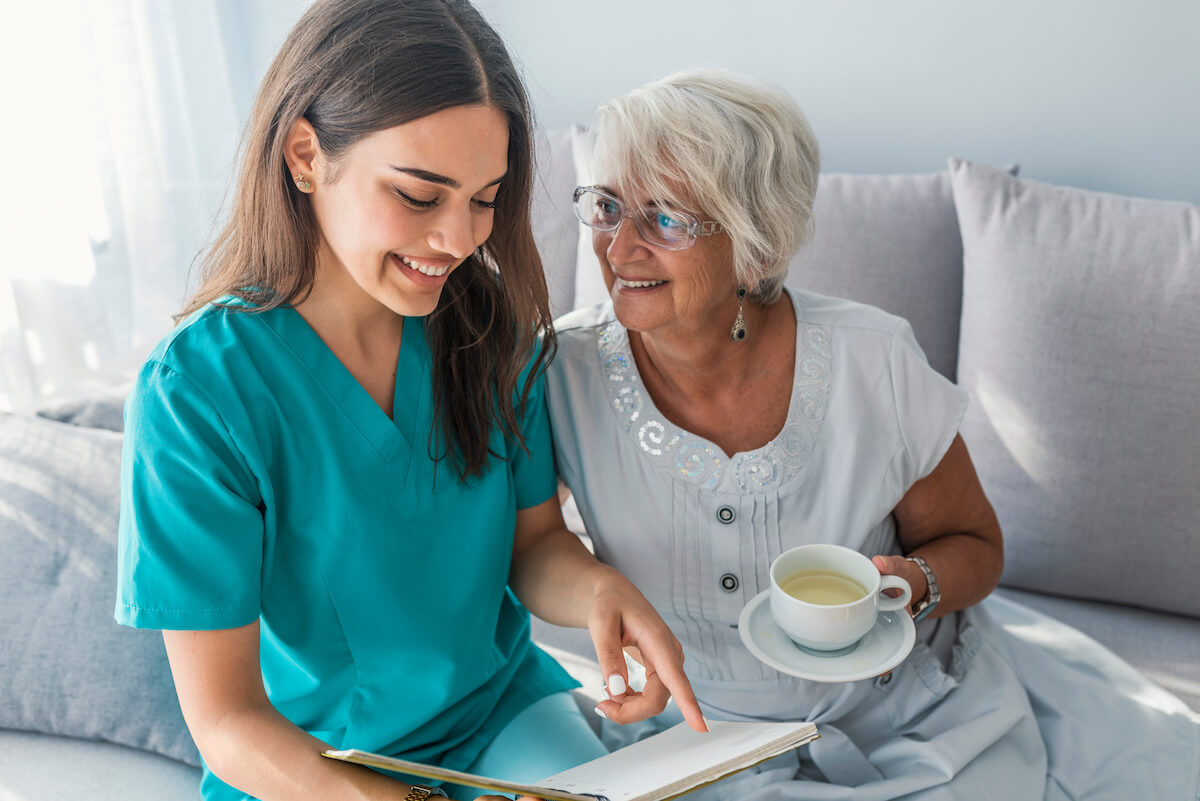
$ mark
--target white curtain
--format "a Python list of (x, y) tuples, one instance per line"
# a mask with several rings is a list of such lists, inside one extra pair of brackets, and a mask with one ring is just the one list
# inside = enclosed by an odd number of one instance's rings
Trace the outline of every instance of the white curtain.
[(0, 25), (0, 61), (5, 89), (0, 108), (0, 316), (0, 409), (26, 411), (127, 377), (167, 330), (185, 298), (190, 265), (212, 233), (232, 177), (241, 121), (249, 104), (247, 41), (235, 0), (23, 0), (7, 4)]

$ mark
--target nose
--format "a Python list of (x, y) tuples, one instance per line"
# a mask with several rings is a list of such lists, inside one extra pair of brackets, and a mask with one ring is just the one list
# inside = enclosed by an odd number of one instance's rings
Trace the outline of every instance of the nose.
[(469, 208), (459, 209), (447, 204), (435, 219), (434, 224), (426, 239), (431, 247), (456, 259), (462, 259), (469, 255), (478, 244), (475, 227), (476, 221), (473, 217)]
[(608, 237), (609, 241), (605, 250), (609, 264), (622, 264), (635, 260), (634, 252), (639, 249), (645, 249), (645, 244), (631, 217), (627, 215), (618, 223), (617, 228), (610, 232), (596, 232), (596, 237)]

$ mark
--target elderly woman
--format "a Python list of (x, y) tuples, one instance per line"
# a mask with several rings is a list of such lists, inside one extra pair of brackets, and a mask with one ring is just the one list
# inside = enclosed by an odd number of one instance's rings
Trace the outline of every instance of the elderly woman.
[[(558, 320), (559, 354), (549, 372), (547, 389), (561, 477), (573, 492), (598, 557), (622, 571), (651, 600), (684, 645), (689, 676), (707, 715), (718, 718), (808, 719), (817, 723), (822, 740), (711, 788), (721, 798), (886, 799), (1197, 798), (1195, 768), (1200, 727), (1185, 716), (1164, 714), (1130, 699), (1144, 680), (1085, 637), (1074, 653), (1010, 635), (979, 602), (996, 587), (1004, 564), (1001, 531), (958, 430), (968, 397), (929, 367), (908, 323), (873, 307), (784, 288), (787, 265), (810, 225), (819, 164), (816, 138), (793, 101), (765, 87), (720, 72), (698, 71), (672, 76), (602, 106), (594, 127), (596, 185), (576, 189), (576, 211), (591, 232), (611, 301)], [(737, 624), (745, 606), (767, 587), (770, 561), (787, 547), (816, 542), (839, 543), (871, 556), (880, 573), (901, 575), (912, 585), (916, 646), (861, 679), (831, 657), (816, 668), (798, 652), (795, 664), (766, 664), (744, 647)], [(1015, 620), (1053, 624), (1023, 609), (995, 604)], [(619, 696), (597, 708), (612, 721), (625, 720)], [(610, 745), (620, 743), (618, 729), (604, 725)], [(673, 723), (670, 709), (654, 725)]]

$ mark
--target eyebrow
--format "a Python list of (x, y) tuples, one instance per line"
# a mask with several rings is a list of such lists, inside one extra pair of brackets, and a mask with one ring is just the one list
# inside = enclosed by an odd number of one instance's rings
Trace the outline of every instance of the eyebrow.
[[(457, 189), (461, 188), (461, 184), (452, 178), (428, 171), (423, 169), (389, 165), (394, 170), (417, 178), (421, 180)], [(505, 174), (485, 185), (483, 188), (487, 188), (499, 184), (507, 177), (507, 172)]]

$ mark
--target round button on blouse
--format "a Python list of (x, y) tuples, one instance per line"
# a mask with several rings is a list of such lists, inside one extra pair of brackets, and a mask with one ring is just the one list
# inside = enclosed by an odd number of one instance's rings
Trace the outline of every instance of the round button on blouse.
[(717, 508), (716, 515), (718, 521), (723, 524), (731, 524), (736, 518), (736, 513), (732, 506), (724, 505)]
[(729, 573), (722, 575), (719, 581), (720, 585), (723, 590), (727, 592), (732, 592), (736, 591), (739, 585), (739, 580), (734, 574)]

